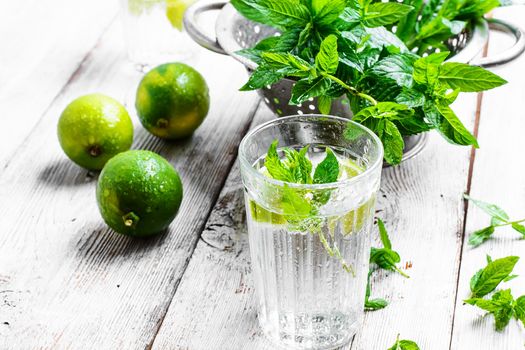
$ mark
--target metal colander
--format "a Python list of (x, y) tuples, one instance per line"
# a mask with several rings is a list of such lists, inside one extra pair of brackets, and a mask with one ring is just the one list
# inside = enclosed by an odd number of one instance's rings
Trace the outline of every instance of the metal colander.
[[(240, 15), (228, 1), (222, 0), (205, 1), (201, 0), (190, 7), (185, 14), (184, 25), (189, 35), (200, 45), (215, 52), (231, 56), (240, 62), (251, 72), (258, 67), (256, 63), (242, 56), (235, 54), (238, 50), (254, 47), (260, 40), (273, 35), (278, 35), (278, 31), (273, 28), (253, 22)], [(513, 25), (499, 20), (480, 21), (456, 36), (448, 40), (446, 44), (453, 55), (449, 61), (468, 63), (483, 66), (492, 66), (508, 62), (519, 56), (525, 49), (525, 36), (521, 30)], [(260, 95), (268, 106), (276, 115), (281, 116), (307, 114), (320, 114), (316, 99), (311, 99), (297, 106), (288, 104), (295, 81), (290, 79), (284, 79), (272, 85), (259, 90)], [(480, 53), (487, 42), (489, 34), (489, 23), (491, 28), (505, 32), (515, 36), (516, 42), (514, 46), (506, 51), (494, 57), (487, 57), (476, 60), (473, 59)], [(212, 10), (221, 10), (215, 25), (216, 39), (210, 38), (199, 26), (197, 20), (198, 14)], [(412, 157), (421, 151), (427, 139), (426, 133), (405, 138), (405, 150), (403, 160)], [(330, 114), (347, 118), (351, 118), (352, 114), (347, 98), (343, 97), (332, 102), (332, 108)]]

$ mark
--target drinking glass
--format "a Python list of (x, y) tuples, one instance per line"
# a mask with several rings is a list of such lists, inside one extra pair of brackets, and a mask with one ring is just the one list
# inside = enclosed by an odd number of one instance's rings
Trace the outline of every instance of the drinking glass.
[(121, 0), (121, 14), (129, 59), (140, 69), (157, 64), (188, 59), (194, 53), (196, 46), (185, 32), (182, 21), (184, 13), (187, 7), (196, 1), (194, 0)]
[[(239, 151), (242, 179), (244, 184), (251, 263), (259, 307), (259, 322), (264, 332), (273, 342), (286, 348), (301, 349), (333, 349), (348, 343), (362, 322), (370, 252), (370, 231), (373, 224), (376, 194), (379, 188), (383, 159), (383, 147), (377, 136), (368, 129), (354, 122), (337, 117), (316, 115), (299, 115), (276, 119), (261, 125), (246, 135), (240, 144)], [(279, 146), (298, 150), (308, 145), (308, 156), (314, 166), (324, 158), (327, 146), (335, 153), (339, 163), (338, 182), (322, 184), (305, 184), (287, 183), (268, 177), (264, 162), (268, 148), (275, 139)], [(304, 203), (312, 203), (316, 211), (304, 211)], [(278, 148), (279, 157), (284, 158), (283, 148)]]

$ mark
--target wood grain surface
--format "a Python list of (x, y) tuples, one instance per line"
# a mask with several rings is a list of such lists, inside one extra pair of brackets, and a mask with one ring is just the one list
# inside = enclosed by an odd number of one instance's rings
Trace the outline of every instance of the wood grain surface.
[(102, 0), (87, 1), (79, 0), (62, 0), (34, 1), (4, 1), (0, 3), (0, 36), (1, 40), (0, 57), (0, 105), (2, 109), (2, 128), (0, 128), (0, 171), (18, 146), (23, 143), (26, 137), (70, 79), (75, 79), (75, 74), (88, 54), (96, 45), (101, 35), (116, 18), (117, 10), (117, 2)]
[[(274, 117), (254, 93), (238, 92), (247, 75), (242, 66), (230, 58), (202, 50), (188, 61), (204, 75), (210, 87), (212, 106), (209, 116), (191, 139), (167, 143), (148, 134), (139, 124), (134, 111), (134, 93), (141, 76), (125, 58), (121, 24), (117, 19), (118, 1), (23, 0), (0, 2), (0, 103), (4, 123), (0, 131), (0, 349), (94, 349), (275, 350), (260, 332), (251, 273), (241, 180), (236, 160), (238, 143), (249, 128)], [(468, 296), (468, 282), (472, 274), (485, 264), (486, 253), (496, 258), (513, 254), (525, 257), (525, 243), (512, 229), (501, 229), (481, 247), (472, 250), (465, 242), (469, 233), (488, 224), (489, 218), (471, 205), (466, 207), (461, 195), (468, 190), (474, 197), (502, 205), (513, 218), (525, 218), (524, 136), (525, 126), (525, 56), (518, 61), (493, 69), (509, 81), (509, 85), (484, 93), (481, 100), (476, 94), (463, 95), (453, 107), (471, 129), (479, 129), (480, 150), (449, 145), (433, 132), (424, 153), (400, 166), (384, 170), (376, 215), (385, 221), (394, 249), (399, 251), (410, 280), (393, 273), (379, 273), (373, 278), (372, 295), (391, 301), (387, 309), (367, 313), (363, 326), (346, 350), (381, 350), (390, 348), (399, 332), (402, 338), (415, 340), (423, 350), (522, 349), (525, 342), (524, 327), (513, 320), (505, 332), (495, 332), (492, 318), (461, 301)], [(131, 113), (136, 130), (134, 149), (150, 149), (166, 157), (180, 172), (184, 185), (184, 200), (179, 215), (166, 233), (152, 239), (136, 240), (115, 234), (102, 222), (95, 203), (96, 173), (88, 172), (71, 163), (62, 152), (56, 137), (56, 124), (61, 111), (74, 97), (93, 92), (105, 93), (123, 102)], [(494, 16), (520, 23), (525, 15), (525, 6), (497, 10)], [(522, 276), (506, 284), (516, 297), (525, 293)], [(515, 273), (525, 276), (525, 260), (518, 262)], [(491, 52), (501, 49), (505, 41), (491, 43)], [(380, 245), (376, 230), (372, 233), (373, 245)]]
[[(525, 75), (525, 55), (517, 60), (493, 70), (509, 81), (507, 85), (484, 94), (480, 117), (479, 140), (481, 148), (476, 151), (470, 193), (472, 197), (499, 205), (507, 211), (513, 220), (525, 219), (525, 159), (521, 153), (525, 148), (525, 139), (522, 135), (525, 131), (525, 93), (523, 79)], [(500, 289), (510, 288), (515, 298), (525, 294), (525, 242), (520, 234), (509, 227), (497, 228), (494, 237), (475, 249), (468, 245), (468, 236), (473, 232), (489, 225), (490, 217), (470, 203), (466, 221), (465, 241), (463, 247), (452, 343), (450, 348), (455, 350), (470, 349), (488, 350), (497, 349), (522, 349), (525, 342), (525, 327), (513, 319), (503, 332), (495, 332), (493, 316), (482, 316), (486, 313), (475, 307), (463, 304), (463, 300), (469, 297), (469, 280), (475, 272), (486, 265), (486, 254), (491, 255), (494, 259), (514, 255), (522, 257), (513, 271), (520, 276), (511, 282), (501, 284)], [(498, 10), (495, 15), (518, 23), (525, 16), (525, 11), (508, 8)], [(505, 41), (491, 40), (489, 54), (500, 51), (509, 44)]]
[[(136, 127), (135, 148), (152, 150), (166, 157), (180, 173), (184, 186), (184, 200), (177, 219), (166, 233), (148, 240), (135, 240), (115, 234), (104, 225), (96, 208), (95, 193), (96, 174), (86, 172), (73, 164), (63, 155), (56, 138), (56, 123), (61, 111), (71, 99), (86, 92), (101, 91), (122, 100), (135, 86), (140, 75), (125, 63), (120, 24), (115, 23), (84, 63), (82, 68), (39, 122), (24, 144), (16, 150), (0, 177), (0, 209), (3, 214), (0, 226), (0, 348), (18, 348), (119, 349), (145, 348), (151, 341), (161, 322), (213, 205), (235, 158), (237, 147), (253, 116), (258, 99), (254, 93), (239, 93), (238, 88), (246, 78), (243, 68), (226, 57), (218, 57), (204, 50), (191, 62), (206, 77), (210, 86), (212, 106), (208, 117), (192, 138), (184, 141), (168, 143), (151, 136), (140, 127)], [(208, 64), (210, 58), (221, 68)]]

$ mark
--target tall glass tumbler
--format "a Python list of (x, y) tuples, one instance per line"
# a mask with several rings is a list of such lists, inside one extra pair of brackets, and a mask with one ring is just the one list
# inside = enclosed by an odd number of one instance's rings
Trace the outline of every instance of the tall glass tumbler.
[(121, 6), (121, 15), (129, 59), (141, 70), (157, 64), (187, 59), (192, 56), (196, 48), (195, 44), (184, 31), (183, 24), (183, 16), (188, 6), (192, 4), (197, 0), (120, 0)]
[[(239, 150), (242, 179), (244, 185), (252, 268), (259, 305), (259, 321), (264, 332), (272, 341), (286, 348), (301, 349), (333, 349), (348, 343), (362, 322), (370, 251), (370, 233), (374, 215), (376, 194), (379, 188), (383, 159), (383, 147), (377, 136), (361, 125), (338, 117), (315, 115), (301, 115), (276, 119), (261, 125), (247, 134), (241, 142)], [(327, 146), (333, 151), (339, 161), (339, 176), (337, 182), (322, 184), (299, 184), (282, 182), (268, 177), (264, 162), (268, 148), (275, 139), (279, 141), (278, 155), (284, 159), (284, 147), (298, 150), (308, 145), (308, 156), (314, 166), (324, 158)]]

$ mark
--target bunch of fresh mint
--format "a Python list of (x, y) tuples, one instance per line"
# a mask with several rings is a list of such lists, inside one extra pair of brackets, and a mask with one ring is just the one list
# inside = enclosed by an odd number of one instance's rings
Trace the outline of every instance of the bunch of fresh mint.
[(520, 257), (515, 256), (510, 256), (492, 261), (491, 256), (487, 256), (487, 266), (479, 271), (470, 280), (471, 297), (463, 302), (479, 307), (495, 317), (495, 328), (500, 331), (505, 328), (513, 317), (520, 321), (525, 325), (525, 295), (515, 299), (512, 295), (510, 289), (500, 290), (496, 291), (491, 297), (491, 299), (485, 299), (484, 297), (495, 290), (501, 282), (506, 282), (518, 276), (511, 274)]
[[(444, 51), (444, 40), (462, 30), (470, 20), (481, 16), (497, 4), (492, 0), (432, 0), (428, 3), (422, 0), (409, 0), (402, 3), (365, 0), (232, 0), (231, 2), (240, 13), (250, 20), (277, 28), (282, 35), (264, 38), (254, 48), (243, 50), (238, 53), (258, 63), (258, 67), (241, 90), (259, 89), (285, 78), (296, 79), (289, 104), (299, 104), (311, 98), (317, 98), (319, 110), (326, 115), (330, 113), (332, 101), (346, 95), (350, 102), (354, 120), (372, 129), (382, 140), (385, 150), (385, 160), (391, 164), (398, 164), (402, 158), (404, 143), (403, 137), (437, 129), (447, 141), (454, 144), (478, 146), (476, 139), (466, 128), (450, 107), (460, 92), (477, 92), (494, 88), (506, 83), (504, 79), (480, 67), (459, 63), (444, 62), (451, 53)], [(427, 56), (412, 52), (416, 44), (420, 50), (432, 46), (442, 50)]]

